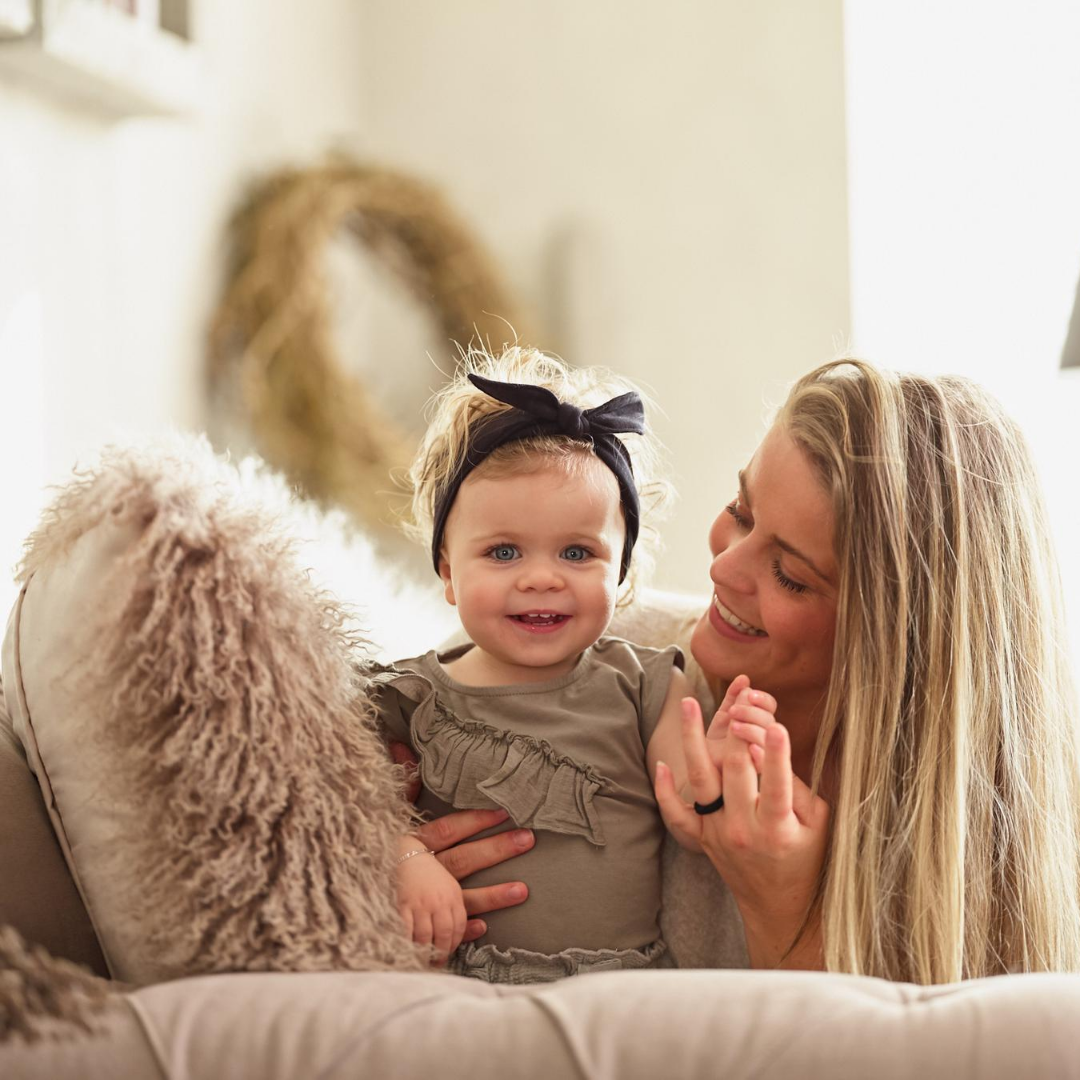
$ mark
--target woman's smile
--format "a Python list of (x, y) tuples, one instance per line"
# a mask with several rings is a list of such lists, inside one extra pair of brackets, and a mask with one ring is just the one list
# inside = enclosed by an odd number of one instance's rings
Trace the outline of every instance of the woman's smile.
[(710, 621), (719, 632), (738, 640), (754, 641), (769, 637), (765, 631), (746, 623), (741, 620), (732, 612), (722, 604), (718, 597), (714, 593), (712, 609), (710, 611)]

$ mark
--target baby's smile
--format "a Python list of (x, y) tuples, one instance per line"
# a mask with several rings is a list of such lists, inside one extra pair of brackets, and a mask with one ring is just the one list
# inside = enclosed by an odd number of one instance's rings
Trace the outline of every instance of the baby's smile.
[(531, 633), (545, 633), (557, 630), (568, 623), (571, 616), (552, 611), (540, 610), (509, 615), (508, 618), (523, 629)]

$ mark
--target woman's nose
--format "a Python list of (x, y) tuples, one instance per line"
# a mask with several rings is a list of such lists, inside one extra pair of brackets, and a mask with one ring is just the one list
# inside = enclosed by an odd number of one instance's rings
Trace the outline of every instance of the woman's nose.
[(715, 552), (710, 567), (710, 576), (714, 584), (736, 592), (749, 593), (755, 588), (749, 560), (749, 549), (745, 538), (735, 538)]

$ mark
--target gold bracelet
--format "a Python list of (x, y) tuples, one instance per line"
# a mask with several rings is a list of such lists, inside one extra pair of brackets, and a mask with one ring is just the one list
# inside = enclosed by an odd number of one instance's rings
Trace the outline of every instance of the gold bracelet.
[(435, 855), (434, 850), (423, 848), (408, 852), (398, 857), (396, 861), (396, 865), (399, 865), (405, 861), (419, 855)]

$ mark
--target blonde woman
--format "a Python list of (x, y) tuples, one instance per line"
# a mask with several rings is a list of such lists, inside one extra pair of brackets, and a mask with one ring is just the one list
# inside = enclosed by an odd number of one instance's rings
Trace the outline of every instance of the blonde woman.
[[(710, 531), (712, 602), (694, 630), (690, 649), (722, 707), (706, 731), (696, 701), (684, 702), (683, 737), (697, 808), (679, 798), (663, 765), (656, 767), (657, 798), (669, 828), (704, 851), (734, 896), (742, 918), (749, 960), (754, 967), (818, 968), (928, 984), (1014, 971), (1080, 971), (1080, 756), (1055, 565), (1037, 482), (1022, 434), (994, 400), (969, 380), (894, 374), (848, 359), (824, 365), (798, 381)], [(465, 844), (468, 859), (496, 861), (503, 853)]]
[(932, 984), (1011, 971), (1080, 970), (1080, 764), (1056, 570), (1037, 483), (1022, 434), (991, 398), (968, 380), (889, 374), (852, 360), (817, 368), (796, 384), (770, 432), (739, 478), (739, 491), (711, 529), (713, 603), (695, 630), (691, 649), (719, 693), (739, 674), (775, 698), (775, 720), (745, 692), (706, 740), (696, 707), (687, 708), (683, 731), (699, 805), (724, 797), (721, 811), (700, 816), (675, 796), (665, 774), (656, 786), (665, 819), (697, 840), (736, 897), (753, 965), (820, 968)]

